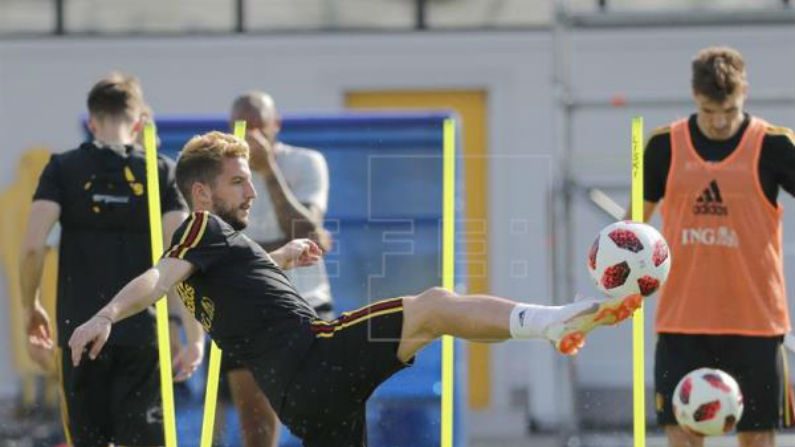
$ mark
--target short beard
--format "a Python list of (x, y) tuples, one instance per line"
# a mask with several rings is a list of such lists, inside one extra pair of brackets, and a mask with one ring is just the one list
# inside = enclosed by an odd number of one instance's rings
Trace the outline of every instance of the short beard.
[(244, 221), (238, 218), (236, 214), (237, 209), (229, 206), (222, 200), (220, 198), (213, 196), (213, 213), (222, 219), (232, 227), (235, 231), (241, 231), (247, 227), (247, 222)]

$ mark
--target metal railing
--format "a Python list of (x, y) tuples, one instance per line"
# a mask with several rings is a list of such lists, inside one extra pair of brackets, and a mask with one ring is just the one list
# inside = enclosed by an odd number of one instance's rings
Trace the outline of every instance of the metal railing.
[(572, 27), (675, 26), (744, 23), (795, 23), (795, 11), (790, 0), (768, 0), (756, 2), (741, 2), (737, 0), (716, 0), (709, 2), (690, 0), (564, 0), (565, 8), (556, 8), (556, 0), (367, 0), (229, 0), (225, 3), (214, 0), (143, 0), (125, 3), (110, 3), (99, 0), (0, 0), (0, 35), (18, 34), (49, 35), (88, 34), (151, 34), (224, 33), (363, 30), (374, 31), (413, 31), (463, 29), (475, 30), (549, 28), (561, 21)]

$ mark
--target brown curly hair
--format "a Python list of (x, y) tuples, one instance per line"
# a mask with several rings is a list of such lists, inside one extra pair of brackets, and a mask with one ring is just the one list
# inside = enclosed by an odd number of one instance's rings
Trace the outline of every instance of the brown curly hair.
[(722, 103), (729, 96), (746, 84), (746, 67), (742, 55), (736, 50), (732, 48), (719, 46), (706, 48), (698, 52), (692, 63), (692, 88), (695, 93), (703, 95), (716, 102)]

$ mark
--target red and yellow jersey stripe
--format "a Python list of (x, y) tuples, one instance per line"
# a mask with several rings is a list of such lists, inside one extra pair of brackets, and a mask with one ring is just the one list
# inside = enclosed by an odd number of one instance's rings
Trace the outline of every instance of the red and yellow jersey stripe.
[(353, 311), (342, 313), (339, 318), (329, 322), (320, 320), (312, 322), (311, 331), (317, 337), (324, 338), (333, 337), (335, 333), (346, 328), (363, 322), (375, 317), (403, 311), (403, 298), (394, 298), (376, 302), (372, 304)]
[(209, 217), (208, 211), (197, 211), (192, 213), (187, 224), (179, 243), (175, 245), (167, 251), (164, 257), (183, 259), (187, 252), (198, 245), (204, 235)]

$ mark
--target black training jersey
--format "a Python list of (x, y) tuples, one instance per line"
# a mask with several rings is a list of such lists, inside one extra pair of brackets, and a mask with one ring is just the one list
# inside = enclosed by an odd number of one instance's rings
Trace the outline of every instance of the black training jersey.
[[(59, 345), (66, 346), (74, 328), (87, 320), (109, 301), (124, 285), (152, 265), (146, 185), (145, 157), (143, 151), (129, 145), (124, 152), (108, 148), (100, 148), (91, 143), (85, 143), (76, 149), (53, 155), (41, 174), (33, 199), (53, 201), (59, 204), (61, 209), (59, 220), (62, 230), (59, 248), (57, 299), (56, 307)], [(109, 343), (131, 345), (156, 342), (153, 313), (143, 312), (114, 326)], [(186, 208), (176, 186), (174, 162), (161, 156), (158, 161), (161, 207), (162, 213)]]
[(196, 211), (175, 233), (171, 247), (163, 256), (185, 260), (193, 264), (196, 270), (188, 279), (175, 287), (185, 305), (222, 349), (240, 359), (244, 365), (254, 360), (263, 361), (271, 367), (266, 379), (259, 382), (275, 407), (280, 404), (279, 397), (302, 360), (304, 354), (314, 340), (309, 324), (318, 318), (314, 310), (297, 292), (282, 271), (259, 245), (218, 217), (205, 211)]
[[(763, 141), (757, 169), (760, 186), (771, 205), (777, 206), (779, 188), (782, 188), (790, 194), (795, 196), (795, 134), (788, 128), (771, 126), (767, 130)], [(670, 127), (664, 127), (655, 130), (647, 144), (644, 159), (644, 197), (646, 201), (658, 203), (664, 196), (671, 163), (671, 148)], [(713, 162), (718, 162), (728, 157), (739, 144), (751, 120), (748, 114), (735, 136), (725, 141), (710, 140), (698, 128), (695, 113), (687, 121), (694, 148), (703, 160)]]

